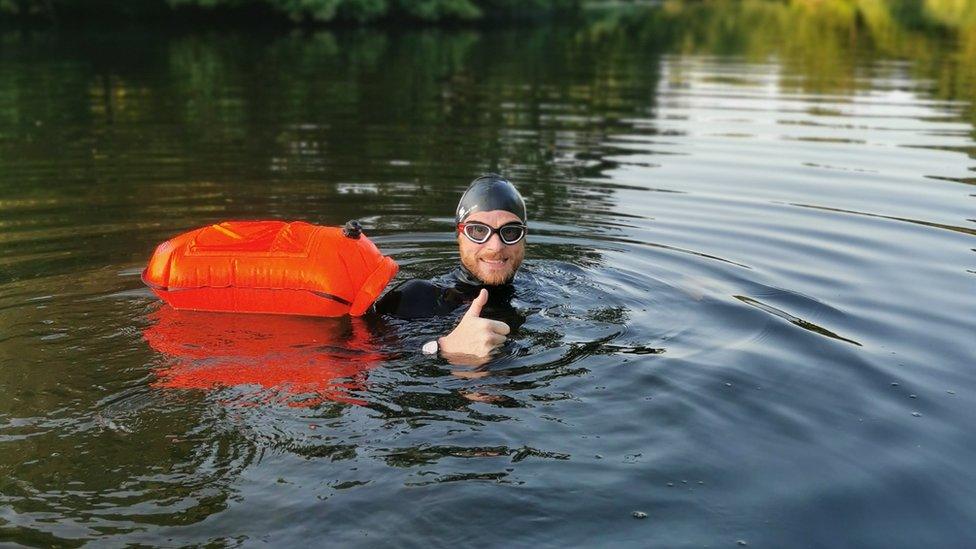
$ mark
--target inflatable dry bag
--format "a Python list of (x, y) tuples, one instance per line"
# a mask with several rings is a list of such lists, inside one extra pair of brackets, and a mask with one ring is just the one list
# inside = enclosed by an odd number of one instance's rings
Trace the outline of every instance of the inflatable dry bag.
[(163, 300), (176, 309), (206, 311), (287, 314), (321, 316), (362, 315), (379, 296), (399, 269), (391, 258), (384, 256), (369, 239), (364, 236), (358, 223), (351, 220), (344, 228), (319, 226), (303, 222), (263, 221), (227, 221), (187, 232), (158, 245), (141, 279)]

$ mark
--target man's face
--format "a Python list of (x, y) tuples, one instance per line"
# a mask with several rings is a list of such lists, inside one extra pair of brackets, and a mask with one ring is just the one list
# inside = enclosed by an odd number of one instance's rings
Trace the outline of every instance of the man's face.
[[(504, 244), (497, 233), (491, 235), (488, 241), (483, 244), (473, 242), (459, 232), (458, 237), (460, 256), (463, 265), (480, 280), (487, 285), (500, 285), (511, 281), (524, 258), (526, 237), (512, 245)], [(506, 224), (521, 221), (515, 214), (502, 210), (491, 210), (493, 211), (471, 213), (464, 222), (479, 222), (496, 229)]]

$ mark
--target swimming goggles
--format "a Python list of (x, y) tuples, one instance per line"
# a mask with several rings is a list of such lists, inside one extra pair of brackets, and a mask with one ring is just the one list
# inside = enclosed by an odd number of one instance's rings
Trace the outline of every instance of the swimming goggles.
[(475, 222), (463, 222), (458, 224), (458, 229), (471, 241), (478, 244), (483, 244), (487, 242), (493, 234), (497, 233), (501, 241), (507, 245), (513, 245), (520, 241), (525, 235), (527, 231), (527, 227), (519, 223), (508, 223), (496, 229), (486, 224)]

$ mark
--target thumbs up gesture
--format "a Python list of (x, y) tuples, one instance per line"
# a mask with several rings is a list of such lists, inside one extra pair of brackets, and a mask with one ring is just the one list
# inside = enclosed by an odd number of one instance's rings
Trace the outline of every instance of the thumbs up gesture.
[(449, 354), (460, 354), (486, 357), (505, 342), (510, 331), (509, 326), (502, 322), (480, 317), (482, 310), (488, 298), (488, 293), (487, 289), (482, 289), (452, 332), (438, 340), (439, 347), (442, 352)]

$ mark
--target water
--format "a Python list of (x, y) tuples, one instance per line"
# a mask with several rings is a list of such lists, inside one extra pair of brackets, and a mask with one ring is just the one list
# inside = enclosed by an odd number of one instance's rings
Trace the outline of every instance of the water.
[[(976, 294), (971, 36), (963, 32), (847, 21), (823, 5), (796, 18), (796, 6), (742, 3), (596, 15), (580, 24), (503, 30), (310, 32), (3, 32), (0, 36), (0, 464), (0, 541), (25, 545), (228, 545), (331, 543), (342, 546), (511, 545), (755, 546), (963, 547), (973, 538), (976, 386)], [(455, 200), (471, 178), (488, 169), (504, 170), (528, 198), (531, 231), (526, 265), (519, 277), (511, 343), (485, 368), (455, 367), (415, 352), (423, 341), (451, 329), (457, 318), (410, 322), (187, 315), (161, 306), (138, 278), (155, 244), (186, 229), (225, 219), (282, 218), (334, 225), (359, 217), (378, 246), (401, 264), (400, 278), (439, 276), (457, 263), (451, 225)]]

